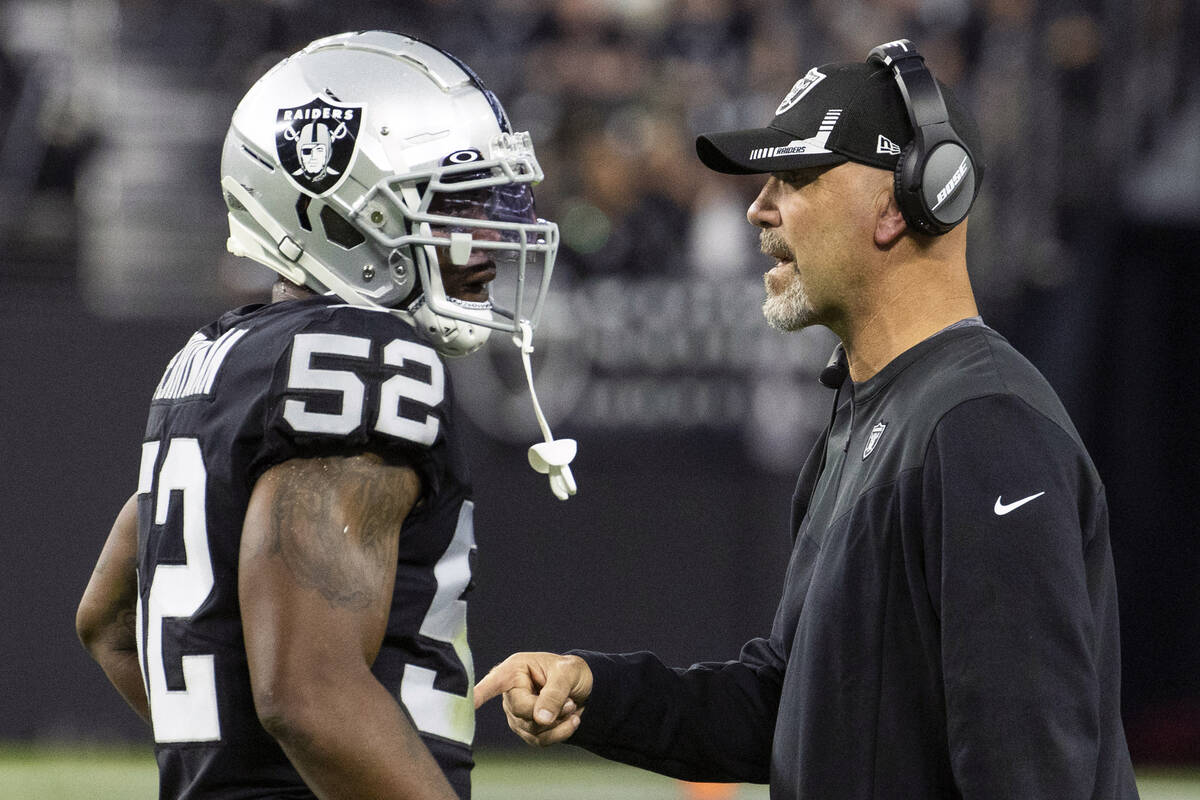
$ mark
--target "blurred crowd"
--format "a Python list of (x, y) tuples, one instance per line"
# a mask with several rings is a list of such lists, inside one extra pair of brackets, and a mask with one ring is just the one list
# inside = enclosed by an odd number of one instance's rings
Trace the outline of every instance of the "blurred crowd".
[[(1185, 227), (1200, 227), (1200, 154), (1196, 136), (1200, 99), (1186, 45), (1200, 40), (1198, 4), (1172, 0), (1141, 4), (1018, 0), (408, 0), (404, 2), (287, 0), (10, 0), (0, 11), (0, 225), (6, 257), (0, 277), (41, 280), (42, 263), (82, 249), (85, 275), (122, 268), (121, 255), (160, 245), (194, 255), (171, 259), (171, 267), (210, 283), (219, 254), (221, 210), (213, 171), (220, 137), (236, 99), (265, 67), (317, 36), (346, 29), (383, 28), (415, 34), (462, 56), (503, 99), (517, 128), (531, 130), (549, 178), (539, 191), (540, 212), (562, 226), (565, 261), (577, 275), (722, 275), (742, 269), (754, 256), (754, 241), (742, 215), (758, 181), (715, 176), (693, 157), (693, 136), (708, 129), (764, 123), (790, 85), (813, 64), (862, 58), (873, 45), (902, 36), (917, 42), (932, 70), (978, 112), (986, 140), (987, 181), (973, 220), (972, 272), (982, 300), (1071, 281), (1114, 215), (1128, 213), (1172, 218)], [(196, 202), (138, 203), (138, 181), (156, 182)], [(197, 214), (210, 221), (217, 249), (194, 242)], [(175, 119), (190, 106), (189, 136), (156, 116)], [(146, 88), (174, 100), (143, 110)], [(239, 283), (225, 272), (226, 288), (235, 295)], [(148, 276), (125, 275), (141, 285)]]

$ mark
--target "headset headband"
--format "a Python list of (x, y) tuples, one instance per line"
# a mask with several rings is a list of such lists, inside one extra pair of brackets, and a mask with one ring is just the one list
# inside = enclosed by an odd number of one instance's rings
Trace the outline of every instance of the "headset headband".
[(877, 62), (892, 69), (909, 113), (914, 129), (949, 122), (949, 114), (939, 87), (924, 63), (924, 59), (907, 40), (900, 40), (873, 48), (867, 62)]

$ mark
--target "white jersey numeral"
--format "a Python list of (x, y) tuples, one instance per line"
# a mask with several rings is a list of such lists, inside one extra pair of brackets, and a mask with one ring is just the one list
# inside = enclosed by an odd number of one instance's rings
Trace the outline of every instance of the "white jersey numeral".
[[(346, 435), (362, 425), (366, 408), (367, 386), (359, 375), (348, 369), (313, 368), (313, 357), (319, 355), (339, 356), (365, 360), (371, 357), (371, 339), (349, 335), (302, 333), (294, 336), (287, 388), (297, 390), (311, 390), (340, 395), (340, 411), (309, 411), (307, 400), (291, 399), (285, 400), (283, 416), (295, 431)], [(430, 380), (424, 381), (402, 374), (394, 375), (379, 386), (379, 410), (373, 425), (376, 431), (429, 446), (437, 439), (439, 419), (429, 414), (422, 421), (401, 415), (401, 400), (408, 399), (432, 408), (443, 402), (445, 390), (444, 366), (431, 347), (396, 338), (383, 348), (383, 364), (403, 368), (411, 361), (430, 368)]]
[[(292, 346), (292, 363), (288, 370), (288, 389), (320, 391), (340, 395), (340, 411), (315, 411), (308, 409), (308, 402), (290, 398), (283, 405), (283, 417), (294, 430), (306, 433), (331, 433), (344, 435), (359, 427), (366, 412), (367, 386), (359, 375), (347, 369), (319, 369), (312, 366), (313, 355), (332, 355), (365, 360), (371, 358), (371, 339), (339, 333), (296, 333)], [(445, 369), (434, 348), (404, 339), (393, 339), (383, 350), (383, 362), (390, 367), (405, 367), (411, 361), (430, 368), (430, 380), (421, 380), (402, 374), (393, 375), (379, 386), (379, 413), (374, 421), (376, 431), (423, 445), (431, 445), (438, 437), (439, 422), (436, 416), (426, 413), (424, 421), (401, 415), (401, 400), (408, 399), (433, 408), (445, 399)]]
[(475, 546), (473, 527), (473, 502), (464, 500), (453, 539), (434, 568), (437, 590), (420, 628), (420, 635), (433, 640), (450, 644), (466, 672), (468, 693), (464, 696), (434, 688), (435, 671), (410, 664), (405, 666), (401, 686), (401, 699), (420, 731), (468, 745), (473, 741), (475, 718), (473, 694), (474, 680), (473, 662), (467, 640), (467, 602), (460, 599), (471, 579), (470, 555)]
[[(155, 739), (159, 743), (217, 741), (221, 738), (213, 654), (188, 654), (180, 657), (184, 689), (170, 689), (167, 684), (163, 635), (164, 621), (169, 618), (188, 618), (195, 614), (212, 593), (214, 578), (208, 542), (205, 503), (207, 473), (198, 439), (180, 438), (171, 440), (158, 475), (157, 491), (153, 494), (153, 525), (167, 525), (173, 493), (179, 493), (175, 507), (181, 517), (185, 564), (157, 564), (144, 607), (139, 592), (137, 611), (139, 659), (148, 696)], [(139, 495), (152, 493), (152, 476), (159, 449), (159, 442), (144, 443), (139, 474)]]
[(445, 390), (442, 363), (432, 349), (414, 342), (395, 339), (384, 348), (384, 364), (400, 367), (410, 360), (429, 366), (432, 380), (428, 384), (399, 373), (382, 383), (379, 414), (375, 424), (376, 430), (425, 445), (430, 445), (436, 440), (440, 420), (428, 414), (422, 423), (399, 415), (400, 401), (404, 398), (409, 398), (430, 407), (434, 407), (442, 402)]
[(285, 400), (283, 416), (296, 431), (347, 435), (361, 424), (365, 389), (363, 381), (351, 371), (313, 368), (311, 364), (313, 354), (325, 354), (367, 359), (370, 353), (370, 340), (359, 337), (335, 334), (299, 334), (294, 337), (288, 384), (289, 388), (341, 393), (341, 410), (337, 412), (309, 412), (304, 401), (293, 399)]

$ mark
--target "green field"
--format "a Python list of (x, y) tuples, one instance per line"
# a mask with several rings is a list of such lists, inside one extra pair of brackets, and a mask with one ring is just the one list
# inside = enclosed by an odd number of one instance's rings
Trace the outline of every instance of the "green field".
[[(514, 750), (486, 750), (477, 754), (478, 765), (474, 774), (474, 800), (687, 800), (694, 797), (709, 800), (746, 800), (767, 798), (765, 786), (742, 786), (712, 792), (638, 770), (608, 763), (570, 747), (556, 751)], [(157, 796), (155, 766), (148, 750), (10, 745), (0, 748), (0, 797), (4, 800), (151, 800)], [(1140, 769), (1138, 782), (1143, 800), (1197, 800), (1200, 796), (1200, 768), (1164, 770)]]

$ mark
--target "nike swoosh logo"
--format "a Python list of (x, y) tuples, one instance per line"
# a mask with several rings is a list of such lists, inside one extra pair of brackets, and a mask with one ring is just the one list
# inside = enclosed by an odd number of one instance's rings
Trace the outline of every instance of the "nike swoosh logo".
[(1013, 502), (1008, 504), (1003, 504), (1001, 497), (1003, 496), (998, 496), (995, 503), (994, 509), (995, 515), (1005, 515), (1011, 512), (1017, 508), (1045, 494), (1043, 491)]

